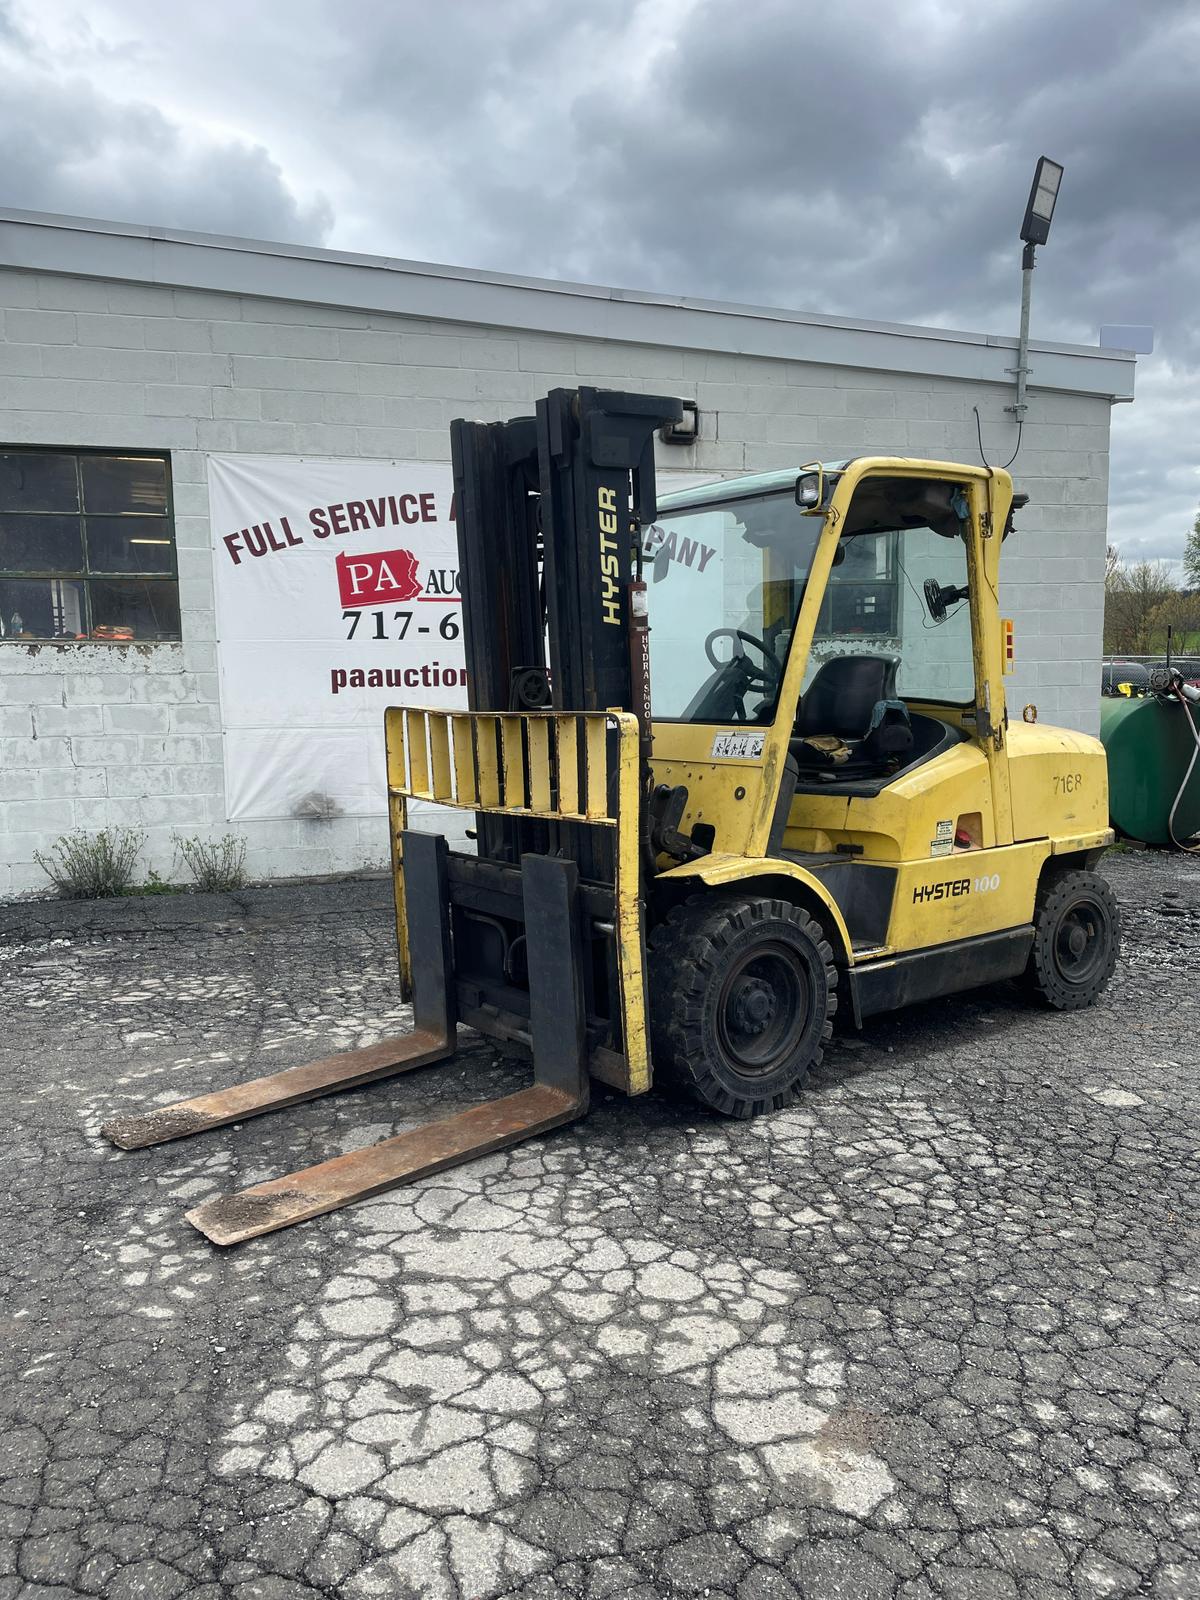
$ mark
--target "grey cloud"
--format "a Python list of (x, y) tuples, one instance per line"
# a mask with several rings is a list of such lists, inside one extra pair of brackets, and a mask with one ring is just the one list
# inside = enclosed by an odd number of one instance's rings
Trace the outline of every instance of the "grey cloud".
[[(151, 103), (111, 99), (83, 75), (61, 76), (51, 73), (37, 44), (9, 11), (0, 10), (0, 149), (5, 153), (0, 182), (0, 203), (17, 207), (105, 217), (229, 233), (252, 233), (287, 241), (319, 243), (327, 236), (333, 215), (327, 201), (300, 205), (264, 147), (184, 129)], [(99, 58), (109, 53), (97, 45)]]
[[(164, 36), (158, 0), (113, 0), (130, 48), (141, 41), (154, 69), (124, 76), (100, 39), (85, 46), (104, 66), (69, 91), (46, 62), (15, 61), (0, 115), (0, 138), (10, 159), (9, 203), (90, 211), (491, 267), (876, 318), (1015, 332), (1019, 291), (1017, 230), (1036, 154), (1051, 153), (1068, 168), (1050, 245), (1038, 257), (1034, 334), (1091, 343), (1102, 321), (1154, 322), (1160, 355), (1141, 366), (1139, 402), (1113, 416), (1113, 536), (1177, 552), (1198, 499), (1195, 414), (1179, 398), (1200, 389), (1200, 225), (1194, 176), (1200, 143), (1200, 15), (1192, 0), (1009, 0), (1003, 5), (898, 7), (876, 0), (836, 5), (772, 0), (615, 0), (596, 8), (563, 7), (548, 0), (399, 0), (297, 0), (285, 13), (259, 7), (246, 15), (235, 50), (219, 14), (178, 10)], [(201, 79), (241, 140), (223, 143), (194, 130), (172, 99), (189, 100), (187, 72)], [(318, 166), (331, 196), (327, 204), (305, 186)], [(43, 14), (21, 11), (28, 49)]]

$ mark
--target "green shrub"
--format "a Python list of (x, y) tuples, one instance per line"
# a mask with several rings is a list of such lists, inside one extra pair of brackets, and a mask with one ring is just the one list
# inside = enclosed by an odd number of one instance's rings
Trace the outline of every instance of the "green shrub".
[(198, 889), (204, 892), (226, 892), (243, 887), (246, 880), (245, 862), (246, 842), (230, 833), (215, 841), (204, 841), (197, 837), (175, 837), (175, 847), (195, 880)]
[(49, 856), (34, 851), (34, 859), (64, 898), (75, 899), (101, 898), (125, 894), (132, 882), (135, 866), (144, 842), (144, 834), (138, 829), (118, 828), (90, 833), (82, 830), (61, 836), (52, 847)]

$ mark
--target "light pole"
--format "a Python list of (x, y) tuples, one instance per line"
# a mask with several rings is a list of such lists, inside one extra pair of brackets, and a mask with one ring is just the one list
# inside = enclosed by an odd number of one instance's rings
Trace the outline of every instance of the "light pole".
[(1028, 349), (1032, 280), (1036, 247), (1047, 240), (1064, 169), (1062, 165), (1044, 156), (1039, 158), (1030, 192), (1020, 236), (1023, 241), (1021, 319), (1017, 363), (1015, 370), (1017, 385), (1015, 404), (1004, 408), (1013, 413), (1018, 423), (1022, 422), (1027, 409), (1026, 394), (1028, 367)]

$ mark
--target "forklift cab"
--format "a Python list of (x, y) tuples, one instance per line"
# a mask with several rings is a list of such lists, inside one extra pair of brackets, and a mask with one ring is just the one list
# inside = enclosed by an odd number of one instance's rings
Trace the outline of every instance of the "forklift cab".
[(656, 752), (683, 746), (667, 725), (724, 727), (732, 736), (717, 748), (751, 750), (766, 744), (768, 728), (786, 751), (796, 794), (873, 794), (958, 745), (978, 729), (977, 706), (995, 705), (998, 686), (976, 676), (988, 643), (973, 630), (970, 598), (973, 539), (980, 527), (969, 480), (931, 475), (930, 464), (883, 462), (842, 463), (712, 485), (664, 499), (646, 540)]

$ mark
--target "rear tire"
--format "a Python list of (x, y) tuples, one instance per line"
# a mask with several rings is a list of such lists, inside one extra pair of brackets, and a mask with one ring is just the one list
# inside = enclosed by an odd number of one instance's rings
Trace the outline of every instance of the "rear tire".
[(1111, 979), (1118, 958), (1120, 921), (1116, 899), (1108, 882), (1098, 874), (1087, 870), (1068, 870), (1044, 875), (1038, 891), (1034, 920), (1035, 934), (1029, 960), (1021, 981), (1024, 988), (1051, 1008), (1067, 1011), (1093, 1006)]
[(778, 898), (701, 896), (673, 910), (651, 935), (649, 962), (651, 1035), (655, 1071), (686, 1088), (696, 1099), (724, 1115), (745, 1118), (789, 1105), (808, 1072), (821, 1061), (837, 1004), (832, 950), (819, 925), (802, 909)]

